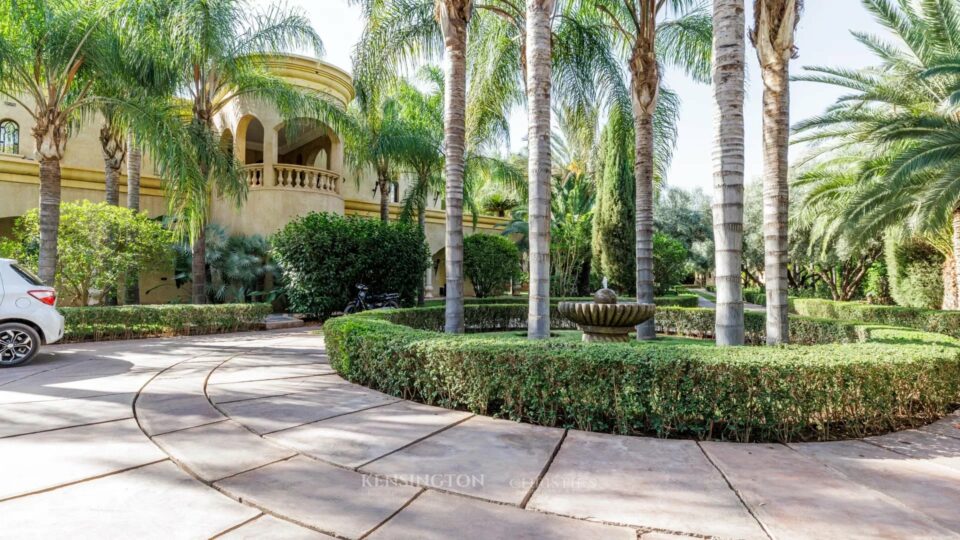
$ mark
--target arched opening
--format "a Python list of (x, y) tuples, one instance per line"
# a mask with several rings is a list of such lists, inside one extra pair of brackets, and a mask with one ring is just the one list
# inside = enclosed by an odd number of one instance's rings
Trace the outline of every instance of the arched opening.
[(221, 133), (220, 142), (220, 146), (223, 150), (229, 154), (234, 154), (235, 149), (234, 146), (234, 141), (232, 133), (228, 128)]
[(329, 170), (333, 168), (331, 160), (335, 142), (331, 132), (325, 125), (316, 120), (304, 118), (297, 118), (287, 122), (278, 129), (277, 146), (277, 164), (285, 164)]
[(256, 117), (252, 117), (246, 124), (244, 131), (244, 154), (242, 157), (244, 164), (259, 164), (264, 162), (264, 126)]
[(19, 125), (13, 120), (8, 119), (0, 121), (0, 153), (5, 154), (20, 154), (19, 145)]

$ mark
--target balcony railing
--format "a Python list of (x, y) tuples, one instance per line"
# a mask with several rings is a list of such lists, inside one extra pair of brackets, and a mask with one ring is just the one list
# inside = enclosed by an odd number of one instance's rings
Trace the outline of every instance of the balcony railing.
[(264, 175), (264, 164), (255, 164), (246, 166), (248, 186), (252, 189), (267, 187), (293, 190), (305, 192), (315, 192), (340, 195), (341, 176), (337, 173), (328, 170), (312, 167), (284, 164), (273, 165), (274, 174), (272, 181), (267, 181)]

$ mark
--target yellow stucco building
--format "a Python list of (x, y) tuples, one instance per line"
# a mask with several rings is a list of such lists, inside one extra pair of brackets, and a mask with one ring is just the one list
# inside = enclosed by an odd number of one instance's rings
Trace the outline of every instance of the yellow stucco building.
[[(245, 164), (249, 193), (245, 203), (239, 210), (230, 201), (214, 200), (210, 222), (223, 226), (230, 233), (270, 235), (295, 217), (313, 211), (379, 218), (379, 194), (375, 192), (375, 177), (368, 171), (352, 171), (346, 167), (343, 141), (332, 129), (316, 119), (302, 118), (283, 120), (274, 108), (259, 102), (239, 98), (219, 114), (216, 123), (225, 144), (232, 145), (235, 155)], [(0, 101), (0, 235), (9, 234), (17, 217), (39, 204), (38, 162), (33, 158), (32, 117), (13, 101)], [(63, 200), (104, 200), (104, 167), (98, 135), (101, 122), (99, 118), (91, 118), (71, 134), (62, 163)], [(287, 55), (268, 59), (270, 69), (295, 85), (324, 92), (345, 106), (354, 98), (351, 75), (341, 69), (313, 58)], [(444, 280), (444, 217), (441, 198), (431, 197), (426, 218), (426, 237), (433, 259), (432, 268), (425, 277), (427, 295), (437, 295)], [(167, 211), (160, 180), (147, 154), (143, 160), (140, 207), (154, 217)], [(189, 298), (188, 286), (177, 289), (169, 275), (160, 274), (144, 280), (141, 299), (146, 303), (156, 303)], [(469, 217), (465, 224), (465, 232), (499, 233), (505, 221), (502, 217), (481, 216), (474, 232)], [(407, 182), (401, 178), (399, 189), (391, 193), (391, 218), (398, 217)], [(126, 180), (125, 175), (121, 179), (121, 201), (125, 200)]]

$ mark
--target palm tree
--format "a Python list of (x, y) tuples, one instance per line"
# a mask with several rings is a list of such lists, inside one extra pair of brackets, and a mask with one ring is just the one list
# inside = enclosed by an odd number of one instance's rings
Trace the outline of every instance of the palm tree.
[(61, 183), (60, 165), (69, 135), (68, 127), (99, 101), (92, 89), (96, 77), (109, 77), (113, 67), (103, 60), (112, 56), (109, 47), (116, 42), (103, 37), (108, 27), (100, 23), (112, 15), (94, 0), (51, 1), (47, 0), (0, 0), (0, 10), (4, 15), (4, 22), (0, 27), (0, 93), (27, 111), (34, 121), (33, 135), (40, 172), (40, 233), (39, 276), (45, 283), (54, 283), (57, 265), (57, 240), (60, 217)]
[(763, 104), (764, 202), (765, 287), (766, 293), (766, 340), (768, 345), (787, 343), (789, 339), (788, 310), (788, 281), (787, 270), (789, 245), (788, 237), (789, 199), (788, 191), (789, 99), (789, 60), (797, 55), (793, 39), (803, 4), (803, 0), (754, 0), (754, 26), (749, 37), (757, 52), (764, 84)]
[[(593, 16), (606, 22), (624, 54), (630, 75), (629, 95), (633, 113), (635, 142), (636, 280), (637, 302), (654, 303), (653, 246), (654, 154), (654, 116), (656, 112), (661, 80), (660, 63), (672, 64), (683, 69), (696, 79), (704, 82), (708, 81), (710, 66), (710, 47), (712, 32), (710, 17), (699, 7), (690, 8), (694, 2), (677, 0), (668, 4), (662, 0), (597, 0), (584, 6), (597, 13)], [(637, 338), (642, 340), (655, 338), (653, 319), (638, 326)], [(671, 8), (679, 17), (669, 20), (661, 20)]]
[(716, 306), (715, 336), (717, 345), (744, 345), (744, 318), (741, 279), (743, 236), (744, 118), (744, 0), (715, 0), (713, 8), (714, 31), (713, 36), (713, 85), (715, 105), (714, 194), (715, 205), (713, 209), (715, 246)]
[[(216, 115), (239, 97), (273, 104), (284, 119), (302, 116), (322, 119), (336, 128), (345, 125), (342, 112), (332, 101), (319, 94), (297, 89), (268, 70), (266, 62), (270, 55), (311, 46), (319, 56), (323, 49), (321, 40), (304, 15), (275, 6), (255, 11), (243, 0), (157, 0), (156, 10), (163, 14), (166, 54), (174, 71), (180, 94), (190, 105), (186, 122), (193, 154), (187, 163), (166, 163), (168, 170), (164, 177), (170, 212), (193, 246), (192, 299), (194, 303), (206, 303), (205, 248), (204, 238), (212, 195), (214, 191), (240, 205), (245, 197), (246, 186), (240, 164), (227, 149), (222, 147), (214, 122)], [(181, 170), (190, 167), (194, 172)]]
[(530, 250), (529, 269), (530, 280), (528, 316), (528, 339), (544, 339), (550, 337), (550, 242), (552, 162), (551, 151), (551, 68), (552, 17), (556, 0), (526, 0), (526, 84), (528, 112), (528, 189)]

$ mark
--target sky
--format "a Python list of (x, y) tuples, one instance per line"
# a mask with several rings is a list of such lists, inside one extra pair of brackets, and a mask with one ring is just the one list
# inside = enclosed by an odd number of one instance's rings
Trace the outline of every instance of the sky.
[[(816, 65), (862, 67), (875, 63), (872, 57), (850, 34), (851, 29), (883, 35), (883, 30), (857, 0), (813, 0), (807, 2), (798, 29), (796, 41), (800, 57), (792, 62), (791, 73), (803, 73), (803, 66)], [(700, 188), (708, 193), (712, 191), (713, 100), (710, 86), (692, 82), (679, 72), (667, 71), (664, 76), (666, 84), (680, 95), (682, 104), (677, 145), (667, 179), (669, 185), (689, 190)], [(363, 25), (358, 8), (349, 5), (347, 0), (288, 0), (288, 6), (300, 8), (307, 13), (324, 42), (326, 50), (324, 60), (350, 71), (352, 49), (361, 35)], [(748, 182), (759, 178), (762, 173), (761, 101), (762, 85), (754, 49), (747, 42), (747, 99), (745, 105), (746, 178)], [(843, 92), (823, 85), (798, 82), (791, 86), (791, 121), (797, 121), (823, 112)], [(511, 116), (511, 149), (523, 148), (526, 131), (525, 110), (515, 110)], [(748, 23), (752, 20), (751, 1), (746, 1)], [(794, 156), (802, 154), (802, 148), (791, 148)], [(258, 3), (265, 4), (273, 0), (254, 0)]]

